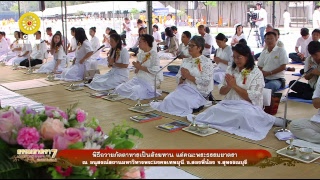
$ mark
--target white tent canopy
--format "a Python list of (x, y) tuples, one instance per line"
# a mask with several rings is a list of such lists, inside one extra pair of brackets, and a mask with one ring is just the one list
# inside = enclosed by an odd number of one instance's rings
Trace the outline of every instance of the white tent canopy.
[(170, 13), (177, 13), (175, 12), (179, 13), (180, 11), (181, 10), (176, 10), (176, 9), (169, 5), (165, 8), (168, 8)]

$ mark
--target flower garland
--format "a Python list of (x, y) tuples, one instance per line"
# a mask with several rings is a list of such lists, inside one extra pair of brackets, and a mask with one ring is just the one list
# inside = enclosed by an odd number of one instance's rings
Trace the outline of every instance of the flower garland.
[(78, 42), (77, 47), (78, 45), (78, 51), (82, 45), (82, 43)]
[(200, 58), (197, 58), (195, 62), (196, 65), (197, 63), (198, 69), (201, 73), (202, 70), (202, 66), (201, 63)]
[(242, 84), (245, 84), (247, 79), (247, 77), (251, 72), (251, 70), (247, 69), (243, 69), (241, 72), (241, 73), (243, 80)]
[(144, 59), (141, 64), (142, 64), (147, 61), (150, 57), (151, 56), (150, 52), (146, 54)]
[(55, 53), (58, 53), (60, 46), (56, 46)]

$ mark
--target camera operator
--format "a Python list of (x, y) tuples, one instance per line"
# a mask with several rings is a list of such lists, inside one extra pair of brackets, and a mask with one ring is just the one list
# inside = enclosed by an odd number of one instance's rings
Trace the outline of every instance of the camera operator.
[(251, 20), (256, 23), (255, 24), (259, 27), (259, 31), (261, 39), (262, 46), (264, 46), (264, 33), (266, 28), (267, 22), (267, 14), (266, 10), (261, 7), (262, 5), (262, 3), (258, 2), (256, 5), (258, 16), (258, 18), (256, 19)]

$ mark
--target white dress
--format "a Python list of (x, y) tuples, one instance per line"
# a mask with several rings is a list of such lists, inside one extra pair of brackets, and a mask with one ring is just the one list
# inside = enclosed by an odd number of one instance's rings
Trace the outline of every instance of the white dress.
[(25, 55), (21, 57), (16, 56), (10, 59), (6, 62), (6, 65), (10, 66), (12, 65), (16, 65), (14, 64), (18, 65), (24, 60), (28, 58), (32, 51), (32, 47), (30, 42), (28, 41), (24, 41), (24, 44), (20, 44), (21, 47), (22, 45), (22, 52), (21, 50), (20, 55), (22, 55), (26, 53), (27, 51), (30, 52)]
[(224, 49), (220, 48), (218, 48), (215, 56), (220, 58), (221, 59), (226, 60), (228, 61), (228, 65), (221, 63), (215, 65), (214, 70), (213, 80), (219, 83), (220, 84), (224, 81), (225, 75), (226, 70), (228, 66), (232, 65), (233, 61), (233, 52), (231, 46), (227, 45)]
[[(21, 51), (14, 51), (14, 52), (11, 50), (6, 53), (0, 56), (0, 61), (7, 61), (12, 58), (18, 56)], [(18, 40), (14, 42), (13, 41), (12, 49), (17, 48), (19, 48), (20, 47), (19, 42), (19, 40)]]
[(93, 70), (99, 69), (97, 67), (98, 62), (97, 61), (97, 59), (98, 59), (100, 55), (100, 51), (97, 51), (97, 50), (100, 46), (100, 42), (98, 38), (95, 35), (90, 41), (94, 54), (86, 61), (89, 63), (85, 64), (87, 65), (86, 68), (88, 70), (92, 69)]
[[(160, 69), (160, 61), (156, 51), (152, 50), (149, 52), (140, 51), (137, 56), (137, 61), (141, 62), (143, 67), (147, 67), (149, 73), (141, 70), (139, 70), (135, 77), (128, 81), (123, 83), (116, 87), (115, 92), (124, 97), (128, 98), (132, 100), (136, 100), (141, 99), (139, 100), (154, 98), (155, 94), (154, 92), (156, 87), (154, 87), (154, 83), (156, 79), (156, 86), (160, 85), (161, 81), (163, 81), (163, 73), (161, 72), (156, 75), (156, 74)], [(157, 96), (161, 96), (161, 93), (157, 91)], [(146, 56), (151, 56), (147, 59), (146, 61)]]
[(56, 75), (56, 78), (61, 80), (68, 81), (81, 81), (84, 79), (85, 67), (87, 62), (86, 61), (82, 64), (80, 64), (80, 61), (87, 53), (92, 52), (93, 52), (90, 42), (87, 40), (85, 40), (81, 46), (76, 49), (75, 55), (76, 61), (75, 59), (75, 64), (63, 70), (62, 74), (60, 75)]
[[(71, 50), (75, 50), (77, 47), (77, 43), (75, 37), (72, 37), (71, 40), (70, 47), (71, 45)], [(71, 52), (67, 54), (68, 59), (71, 60), (75, 57), (75, 51), (73, 52)]]
[(36, 72), (37, 73), (51, 73), (56, 65), (57, 61), (57, 60), (61, 60), (61, 62), (58, 67), (56, 71), (61, 72), (66, 68), (66, 59), (67, 61), (66, 55), (64, 51), (63, 46), (60, 46), (58, 52), (55, 52), (53, 55), (53, 59), (50, 61), (42, 65)]
[[(181, 84), (172, 92), (167, 96), (165, 98), (162, 102), (154, 102), (150, 103), (151, 107), (159, 111), (178, 116), (184, 117), (192, 113), (194, 108), (195, 109), (206, 104), (207, 100), (205, 99), (213, 89), (213, 65), (210, 59), (202, 55), (197, 58), (191, 58), (193, 57), (185, 58), (184, 57), (181, 67), (184, 68), (188, 69), (191, 75), (195, 77), (197, 83), (195, 84), (187, 79)], [(181, 76), (181, 68), (180, 69), (176, 76), (178, 83)], [(196, 62), (199, 57), (201, 64), (200, 62), (201, 67), (199, 71), (199, 66)]]
[(9, 46), (5, 38), (2, 38), (0, 41), (0, 56), (5, 54), (10, 50), (9, 47)]
[[(111, 70), (106, 73), (102, 75), (98, 74), (96, 74), (90, 84), (86, 85), (91, 89), (98, 91), (102, 91), (112, 89), (116, 87), (120, 84), (127, 81), (129, 78), (129, 69), (127, 68), (121, 68), (114, 66)], [(126, 48), (122, 48), (121, 50), (119, 59), (115, 62), (125, 64), (129, 64), (129, 54)]]
[[(262, 108), (263, 102), (263, 98), (262, 93), (265, 85), (263, 75), (256, 65), (247, 77), (245, 84), (242, 76), (237, 67), (233, 70), (230, 65), (227, 70), (227, 73), (235, 76), (236, 82), (239, 87), (246, 89), (251, 103), (243, 99), (237, 94), (235, 90), (231, 89), (226, 95), (224, 100), (218, 103), (218, 104), (207, 109), (203, 112), (197, 115), (195, 120), (196, 122), (209, 124), (210, 127), (218, 129), (223, 131), (250, 139), (255, 140), (260, 140), (264, 139), (269, 131), (273, 125), (275, 121), (276, 117), (270, 115), (264, 112)], [(223, 83), (219, 85), (219, 89), (225, 85), (227, 85), (225, 79)], [(192, 121), (192, 120), (189, 115), (187, 120)]]

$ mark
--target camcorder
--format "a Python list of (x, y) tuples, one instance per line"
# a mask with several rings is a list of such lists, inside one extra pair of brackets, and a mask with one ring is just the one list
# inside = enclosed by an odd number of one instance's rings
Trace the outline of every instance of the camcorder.
[(250, 8), (250, 10), (251, 11), (247, 12), (247, 21), (250, 22), (251, 27), (254, 27), (256, 25), (255, 22), (252, 21), (258, 19), (258, 13), (253, 9), (255, 8)]

